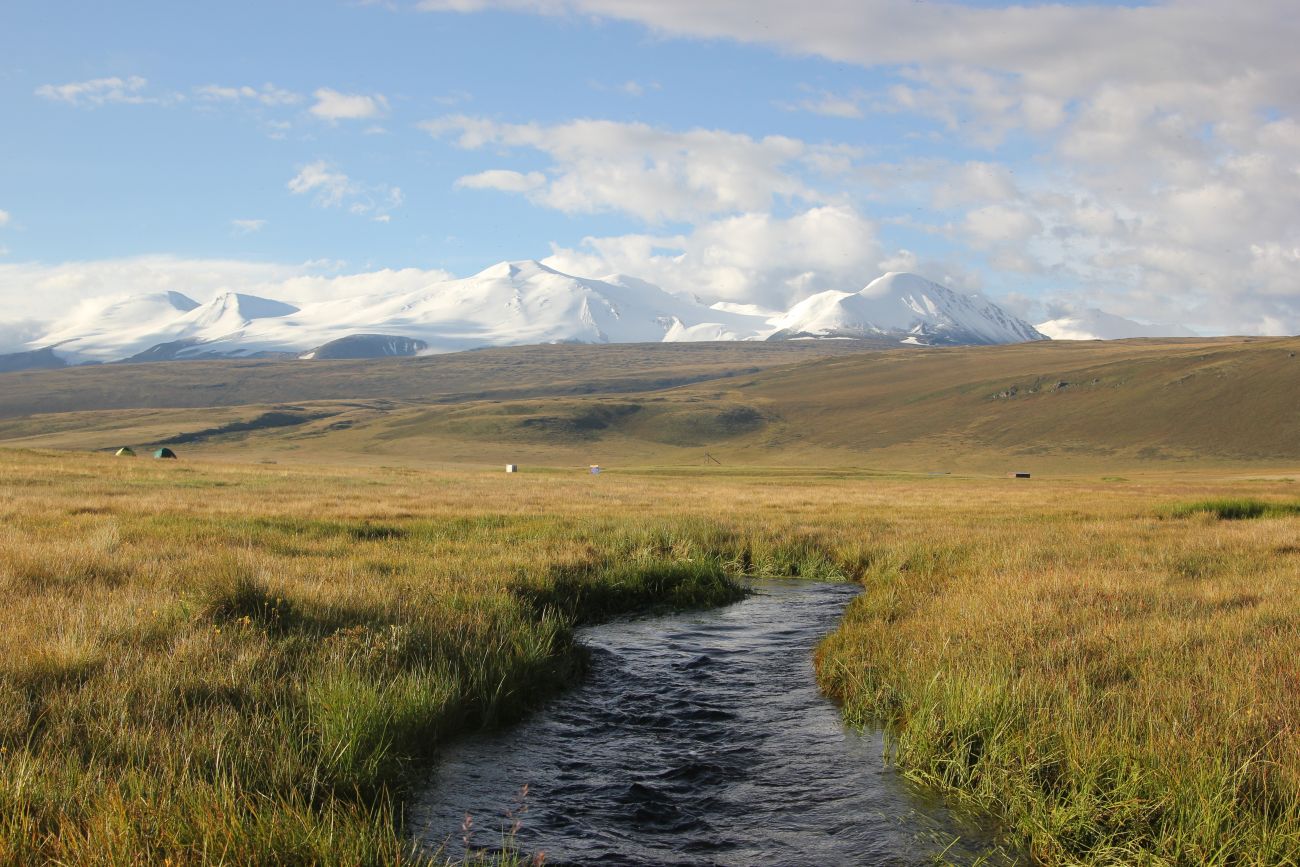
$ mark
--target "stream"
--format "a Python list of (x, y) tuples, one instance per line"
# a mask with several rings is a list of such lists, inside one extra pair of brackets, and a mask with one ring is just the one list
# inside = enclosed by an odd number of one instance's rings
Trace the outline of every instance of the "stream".
[(811, 654), (818, 641), (832, 630), (858, 586), (791, 581), (763, 581), (749, 598), (724, 608), (600, 625), (580, 632), (593, 657), (588, 677), (518, 725), (462, 738), (444, 752), (426, 789), (408, 809), (409, 825), (432, 850), (445, 843), (448, 857), (464, 854), (462, 821), (472, 815), (471, 847), (498, 848), (511, 815), (520, 822), (516, 844), (523, 852), (545, 852), (547, 864), (668, 865), (672, 864), (905, 865), (931, 864), (938, 852), (957, 862), (974, 860), (983, 843), (933, 799), (924, 796), (884, 763), (882, 733), (845, 727), (837, 708), (816, 689)]

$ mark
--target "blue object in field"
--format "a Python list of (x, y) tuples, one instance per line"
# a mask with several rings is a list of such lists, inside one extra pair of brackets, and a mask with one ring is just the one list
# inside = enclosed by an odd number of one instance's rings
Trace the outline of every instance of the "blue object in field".
[(590, 469), (590, 474), (595, 475), (599, 475), (601, 471), (601, 467), (598, 465), (591, 465), (589, 469)]

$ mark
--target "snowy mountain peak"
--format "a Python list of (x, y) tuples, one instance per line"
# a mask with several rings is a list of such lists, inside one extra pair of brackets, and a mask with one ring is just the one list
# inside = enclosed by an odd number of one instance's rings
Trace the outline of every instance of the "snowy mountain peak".
[(188, 314), (200, 306), (198, 302), (179, 292), (165, 291), (130, 295), (115, 295), (83, 301), (72, 309), (68, 314), (50, 325), (41, 338), (28, 344), (33, 349), (56, 347), (60, 356), (71, 363), (112, 360), (131, 354), (134, 334), (164, 332), (179, 317)]
[(534, 260), (500, 262), (470, 277), (436, 282), (419, 288), (295, 305), (239, 292), (223, 292), (202, 305), (176, 292), (111, 299), (82, 305), (25, 347), (31, 350), (54, 349), (58, 358), (71, 362), (291, 355), (302, 357), (369, 357), (446, 352), (490, 346), (570, 342), (603, 343), (761, 339), (808, 336), (881, 338), (907, 343), (1003, 343), (1042, 338), (1038, 332), (978, 294), (961, 295), (915, 274), (888, 273), (857, 292), (826, 291), (806, 299), (784, 314), (745, 305), (720, 303), (710, 308), (690, 294), (674, 294), (638, 278), (617, 274), (598, 279), (568, 275)]
[(923, 293), (936, 290), (950, 291), (941, 285), (919, 275), (908, 272), (895, 272), (891, 271), (884, 274), (868, 283), (859, 293), (865, 296), (875, 298), (890, 295), (902, 295), (908, 293)]
[(276, 300), (235, 292), (226, 292), (218, 295), (202, 307), (204, 312), (201, 316), (196, 315), (196, 319), (211, 316), (218, 318), (233, 316), (247, 321), (285, 316), (298, 312), (300, 308)]
[(926, 344), (999, 344), (1043, 339), (1043, 335), (1031, 325), (1009, 314), (979, 293), (963, 295), (918, 275), (901, 272), (890, 272), (874, 280), (858, 292), (826, 291), (805, 299), (787, 313), (772, 320), (782, 334), (791, 336), (862, 337), (900, 337), (904, 342)]
[(183, 312), (187, 312), (200, 306), (198, 302), (182, 293), (175, 291), (168, 291), (163, 294), (167, 302), (174, 308)]
[(535, 260), (518, 260), (514, 261), (502, 261), (479, 272), (469, 279), (526, 280), (539, 274), (548, 274), (557, 275), (561, 273)]
[(1036, 325), (1039, 331), (1054, 340), (1108, 340), (1147, 337), (1196, 337), (1196, 333), (1180, 325), (1156, 324), (1144, 324), (1094, 308), (1088, 308)]

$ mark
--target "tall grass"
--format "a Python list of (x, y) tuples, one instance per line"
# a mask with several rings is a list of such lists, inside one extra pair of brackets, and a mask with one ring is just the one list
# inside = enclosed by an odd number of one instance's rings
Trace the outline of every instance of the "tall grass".
[(577, 623), (669, 606), (718, 604), (737, 597), (741, 575), (781, 575), (861, 581), (866, 589), (818, 652), (818, 676), (854, 722), (887, 726), (894, 758), (907, 774), (996, 819), (1008, 846), (1041, 863), (1293, 863), (1300, 860), (1300, 693), (1297, 517), (1268, 512), (1249, 522), (1172, 518), (1166, 503), (1237, 499), (1294, 502), (1294, 486), (1283, 482), (1067, 482), (1030, 486), (952, 478), (863, 480), (813, 473), (709, 478), (503, 474), (144, 463), (68, 454), (0, 452), (0, 827), (0, 863), (177, 864), (268, 863), (418, 864), (449, 858), (520, 864), (521, 852), (420, 852), (403, 825), (403, 801), (445, 741), (464, 729), (514, 719), (576, 678), (585, 661), (572, 633)]
[(1081, 495), (1068, 511), (1050, 506), (1026, 513), (999, 505), (947, 522), (943, 538), (916, 543), (929, 529), (924, 518), (881, 548), (864, 578), (865, 591), (818, 652), (819, 677), (853, 722), (887, 727), (893, 757), (910, 777), (1000, 821), (1007, 843), (1032, 862), (1107, 864), (1300, 864), (1300, 696), (1295, 649), (1300, 632), (1298, 520), (1286, 511), (1261, 512), (1253, 522), (1164, 521), (1138, 503)]
[(0, 610), (0, 863), (420, 863), (432, 857), (406, 840), (400, 801), (440, 744), (461, 730), (512, 720), (578, 677), (586, 659), (573, 638), (574, 625), (634, 612), (720, 604), (740, 598), (743, 566), (793, 570), (759, 541), (699, 519), (612, 513), (594, 503), (575, 510), (538, 489), (531, 505), (453, 487), (437, 475), (368, 471), (316, 475), (234, 467), (203, 469), (118, 463), (99, 457), (0, 453), (0, 590), (7, 602)]

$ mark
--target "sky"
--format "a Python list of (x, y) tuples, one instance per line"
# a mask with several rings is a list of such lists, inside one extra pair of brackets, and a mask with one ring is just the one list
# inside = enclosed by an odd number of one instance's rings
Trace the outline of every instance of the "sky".
[(1300, 333), (1300, 19), (1291, 0), (1023, 4), (918, 0), (291, 0), (208, 3), (5, 0), (0, 16), (0, 344), (14, 344), (88, 296), (173, 289), (201, 300), (228, 289), (298, 302), (414, 287), (449, 276), (467, 276), (502, 260), (535, 259), (580, 277), (625, 272), (682, 293), (779, 309), (824, 289), (856, 290), (886, 270), (911, 270), (962, 291), (981, 291), (1033, 322), (1092, 306), (1145, 321), (1182, 323), (1204, 333)]

